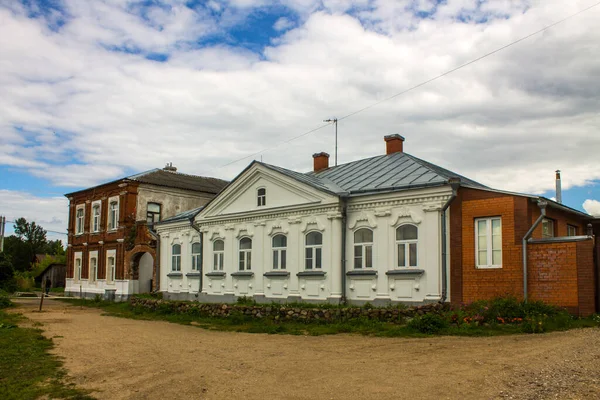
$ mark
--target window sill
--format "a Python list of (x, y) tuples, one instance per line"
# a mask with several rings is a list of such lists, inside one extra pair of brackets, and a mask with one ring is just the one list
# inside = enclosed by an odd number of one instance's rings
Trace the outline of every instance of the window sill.
[(326, 273), (325, 271), (319, 271), (309, 270), (305, 270), (307, 271), (302, 271), (297, 273), (296, 275), (299, 277), (323, 277), (327, 274)]
[(502, 269), (502, 266), (476, 266), (476, 269), (485, 270), (491, 270), (498, 269)]
[(171, 272), (167, 274), (167, 277), (174, 278), (182, 278), (183, 276), (184, 275), (180, 272)]
[(110, 234), (113, 233), (117, 233), (118, 229), (114, 228), (116, 229), (107, 229), (106, 233)]
[(423, 275), (425, 271), (422, 269), (399, 269), (395, 270), (388, 270), (385, 274), (389, 276), (404, 275)]
[(354, 270), (348, 271), (346, 273), (347, 276), (377, 276), (378, 274), (377, 270), (369, 269), (358, 269)]
[(202, 275), (201, 274), (200, 272), (192, 272), (190, 273), (186, 273), (186, 277), (191, 277), (198, 278)]
[(226, 275), (226, 273), (222, 271), (213, 271), (205, 274), (205, 276), (209, 277), (213, 277), (214, 278), (219, 277), (224, 278)]
[(290, 276), (290, 272), (288, 271), (271, 271), (264, 273), (263, 276), (273, 278), (277, 277), (281, 277), (286, 278)]
[(233, 277), (244, 278), (249, 278), (254, 276), (254, 272), (250, 271), (239, 271), (229, 274)]

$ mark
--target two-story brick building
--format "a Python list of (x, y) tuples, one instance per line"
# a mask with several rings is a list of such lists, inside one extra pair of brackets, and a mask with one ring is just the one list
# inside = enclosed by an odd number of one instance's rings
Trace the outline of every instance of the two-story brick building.
[(98, 295), (109, 298), (124, 299), (132, 294), (148, 292), (156, 287), (157, 265), (157, 237), (153, 230), (155, 223), (184, 211), (202, 206), (207, 203), (229, 183), (219, 179), (178, 173), (175, 167), (169, 164), (163, 169), (155, 169), (65, 195), (69, 200), (69, 211), (66, 295), (92, 297)]

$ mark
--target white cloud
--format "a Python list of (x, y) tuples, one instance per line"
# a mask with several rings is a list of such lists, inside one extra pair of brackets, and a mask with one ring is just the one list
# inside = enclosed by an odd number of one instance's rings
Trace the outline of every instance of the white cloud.
[[(34, 194), (21, 191), (15, 191), (0, 189), (0, 209), (8, 221), (15, 221), (17, 218), (24, 217), (30, 222), (34, 221), (45, 229), (65, 233), (64, 236), (58, 233), (48, 232), (46, 237), (52, 240), (59, 239), (66, 243), (67, 242), (66, 229), (68, 221), (68, 200), (64, 197), (39, 197)], [(6, 228), (6, 234), (9, 235), (13, 233), (12, 224), (7, 223)]]
[(596, 217), (600, 217), (600, 201), (591, 199), (586, 199), (588, 200), (585, 200), (582, 206), (587, 213)]
[(291, 19), (284, 17), (282, 17), (277, 20), (273, 26), (273, 28), (277, 31), (282, 31), (287, 30), (293, 27), (294, 26), (294, 22), (290, 20)]
[[(180, 1), (169, 2), (171, 8), (155, 8), (144, 18), (121, 1), (87, 2), (67, 0), (67, 23), (55, 33), (40, 19), (30, 19), (17, 7), (0, 10), (0, 162), (59, 184), (84, 187), (121, 176), (128, 170), (142, 171), (172, 161), (183, 172), (213, 174), (227, 179), (236, 175), (250, 160), (219, 169), (215, 167), (274, 145), (319, 125), (324, 118), (344, 115), (385, 98), (501, 46), (589, 5), (589, 1), (501, 1), (481, 4), (473, 0), (450, 0), (438, 6), (427, 20), (415, 18), (414, 11), (433, 12), (432, 1), (281, 1), (300, 15), (300, 24), (276, 39), (260, 54), (222, 44), (198, 48), (193, 43), (209, 34), (227, 34), (227, 28), (241, 22), (255, 7), (267, 4), (259, 1), (212, 2), (209, 6), (219, 17), (202, 10), (191, 11)], [(341, 163), (384, 152), (383, 135), (397, 132), (407, 137), (405, 151), (497, 188), (538, 193), (554, 188), (554, 170), (562, 169), (564, 190), (600, 179), (597, 161), (600, 120), (600, 59), (589, 54), (600, 54), (600, 31), (594, 29), (600, 7), (433, 83), (339, 122)], [(327, 128), (261, 154), (266, 162), (300, 170), (310, 170), (312, 152), (333, 150), (333, 129)], [(160, 63), (144, 59), (142, 55), (107, 51), (106, 45), (170, 54), (168, 62)], [(480, 20), (486, 23), (461, 22), (458, 18)]]

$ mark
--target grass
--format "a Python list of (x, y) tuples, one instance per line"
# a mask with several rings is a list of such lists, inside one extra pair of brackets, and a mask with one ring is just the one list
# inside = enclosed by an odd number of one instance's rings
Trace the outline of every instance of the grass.
[[(190, 325), (210, 330), (255, 333), (305, 335), (311, 335), (315, 336), (347, 333), (387, 337), (430, 337), (434, 335), (421, 333), (413, 328), (408, 324), (397, 324), (360, 318), (349, 321), (331, 323), (319, 322), (306, 323), (289, 320), (275, 322), (267, 319), (258, 320), (248, 316), (233, 314), (226, 318), (212, 317), (203, 317), (195, 315), (154, 311), (147, 311), (134, 308), (127, 302), (118, 303), (80, 299), (61, 299), (63, 301), (76, 305), (99, 308), (105, 311), (104, 315), (141, 320), (159, 320), (186, 325)], [(484, 325), (462, 324), (460, 325), (449, 325), (438, 331), (436, 335), (465, 336), (496, 336), (523, 333), (522, 326), (515, 324), (490, 324)], [(568, 324), (562, 323), (554, 327), (550, 322), (546, 322), (546, 331), (596, 326), (599, 324), (592, 319), (571, 319)]]
[(57, 357), (48, 353), (53, 346), (52, 341), (43, 337), (39, 329), (17, 327), (18, 323), (23, 322), (24, 317), (0, 310), (0, 399), (7, 400), (46, 398), (75, 399), (93, 399), (83, 390), (76, 388), (74, 384), (65, 383), (66, 372), (62, 367), (62, 363)]

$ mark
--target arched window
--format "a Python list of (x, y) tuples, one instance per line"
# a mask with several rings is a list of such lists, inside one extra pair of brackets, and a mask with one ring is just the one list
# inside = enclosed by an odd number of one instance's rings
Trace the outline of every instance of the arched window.
[(266, 204), (266, 189), (264, 188), (259, 188), (257, 191), (257, 206), (265, 206)]
[(372, 260), (373, 258), (373, 232), (369, 229), (363, 228), (355, 231), (354, 236), (354, 268), (372, 268), (373, 264)]
[(100, 228), (100, 204), (95, 204), (93, 207), (93, 212), (92, 231), (94, 232), (98, 232)]
[(117, 229), (118, 225), (118, 202), (114, 201), (109, 204), (108, 229), (111, 230)]
[(213, 269), (216, 271), (222, 271), (223, 269), (224, 257), (224, 241), (222, 240), (217, 240), (213, 242)]
[(75, 267), (74, 278), (76, 282), (79, 282), (81, 279), (81, 273), (82, 261), (80, 258), (76, 258), (75, 261)]
[(200, 270), (201, 262), (201, 244), (200, 242), (196, 242), (192, 244), (192, 270), (194, 271), (198, 271)]
[(273, 259), (273, 269), (286, 269), (286, 258), (287, 236), (279, 234), (273, 237), (272, 241)]
[(407, 225), (403, 225), (397, 228), (396, 233), (397, 255), (397, 267), (417, 267), (417, 258), (418, 230), (416, 226), (408, 224)]
[(305, 240), (305, 269), (322, 269), (322, 234), (319, 232), (311, 232), (306, 235)]
[(251, 262), (252, 240), (249, 238), (245, 237), (239, 240), (239, 271), (247, 270), (251, 270)]
[(172, 245), (172, 271), (176, 271), (177, 272), (181, 271), (181, 245), (179, 244), (176, 244)]
[(112, 284), (115, 280), (115, 257), (111, 256), (107, 258), (107, 282)]
[(97, 265), (97, 258), (93, 257), (91, 259), (90, 257), (89, 272), (89, 282), (95, 282), (97, 279), (97, 274), (98, 270)]
[(79, 208), (76, 212), (76, 233), (79, 234), (83, 233), (84, 229), (84, 210), (83, 208)]

